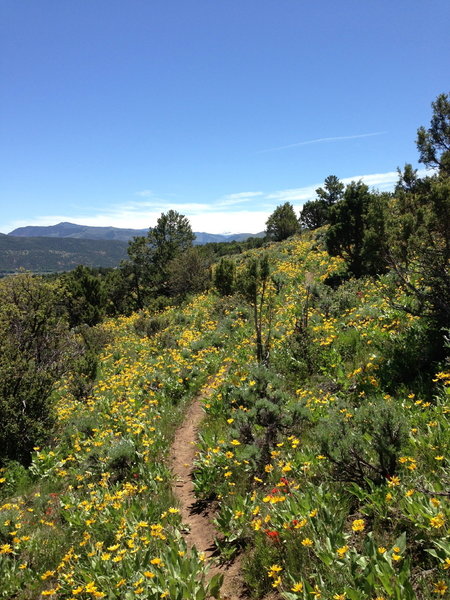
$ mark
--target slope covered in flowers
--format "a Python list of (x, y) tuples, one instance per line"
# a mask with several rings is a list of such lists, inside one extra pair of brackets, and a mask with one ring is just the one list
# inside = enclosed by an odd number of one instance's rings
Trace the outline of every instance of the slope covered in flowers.
[[(142, 314), (105, 323), (103, 328), (111, 339), (102, 358), (101, 371), (92, 394), (86, 401), (76, 401), (62, 385), (55, 409), (58, 415), (60, 437), (51, 449), (37, 448), (30, 469), (34, 480), (23, 494), (10, 498), (0, 506), (0, 565), (1, 575), (0, 598), (18, 597), (91, 598), (204, 598), (206, 586), (202, 582), (204, 568), (203, 557), (188, 552), (182, 540), (180, 517), (170, 493), (171, 474), (164, 462), (174, 428), (178, 422), (184, 405), (201, 387), (218, 366), (222, 351), (209, 341), (217, 329), (217, 322), (211, 315), (212, 303), (207, 297), (198, 297), (181, 311), (168, 310), (159, 315), (159, 331), (151, 337), (140, 337), (140, 328), (151, 317)], [(2, 478), (3, 488), (17, 486), (18, 473), (6, 472)]]
[(321, 283), (339, 270), (339, 261), (328, 256), (315, 242), (294, 241), (274, 246), (270, 252), (275, 282), (270, 365), (255, 369), (250, 330), (245, 344), (235, 348), (233, 363), (225, 382), (205, 407), (209, 415), (202, 433), (196, 480), (199, 495), (218, 497), (220, 508), (216, 521), (223, 537), (223, 553), (243, 548), (246, 559), (245, 573), (251, 595), (257, 599), (272, 589), (284, 598), (363, 599), (397, 599), (447, 597), (450, 560), (448, 470), (449, 411), (445, 389), (450, 377), (446, 370), (436, 373), (434, 393), (421, 386), (394, 385), (411, 340), (421, 332), (422, 321), (395, 308), (402, 300), (399, 290), (393, 298), (388, 279), (350, 281), (334, 290)]
[[(410, 356), (426, 325), (397, 308), (402, 302), (401, 291), (391, 289), (389, 278), (352, 280), (333, 286), (343, 268), (340, 259), (330, 257), (317, 238), (297, 238), (267, 247), (271, 276), (264, 302), (259, 307), (267, 359), (262, 365), (255, 362), (254, 311), (240, 293), (221, 298), (212, 290), (180, 308), (170, 308), (156, 315), (143, 313), (107, 322), (102, 327), (109, 338), (94, 391), (84, 402), (69, 395), (69, 381), (62, 385), (57, 399), (58, 437), (52, 447), (36, 449), (29, 475), (15, 469), (1, 473), (0, 540), (1, 597), (34, 598), (50, 596), (63, 600), (98, 598), (200, 599), (208, 595), (203, 557), (185, 548), (179, 514), (170, 492), (171, 475), (166, 463), (171, 437), (186, 404), (210, 379), (204, 405), (206, 417), (200, 432), (194, 482), (199, 499), (217, 502), (218, 547), (224, 560), (240, 551), (250, 598), (262, 598), (267, 592), (286, 599), (361, 600), (444, 598), (448, 595), (450, 558), (448, 489), (448, 384), (450, 376), (444, 366), (435, 373), (433, 385), (405, 375), (415, 358)], [(236, 257), (238, 277), (245, 278), (247, 260), (262, 256), (259, 249)]]

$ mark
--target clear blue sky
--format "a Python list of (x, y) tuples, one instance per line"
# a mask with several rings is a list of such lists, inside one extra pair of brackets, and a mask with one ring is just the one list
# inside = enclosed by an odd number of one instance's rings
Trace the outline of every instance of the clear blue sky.
[(373, 175), (366, 181), (381, 188), (392, 186), (396, 167), (410, 161), (417, 166), (416, 127), (430, 124), (431, 103), (439, 93), (450, 91), (450, 0), (73, 0), (2, 0), (0, 7), (1, 233), (26, 224), (53, 224), (62, 220), (88, 224), (140, 227), (152, 226), (161, 212), (173, 207), (189, 217), (195, 231), (259, 231), (274, 208), (288, 199), (298, 209), (329, 173), (344, 179)]

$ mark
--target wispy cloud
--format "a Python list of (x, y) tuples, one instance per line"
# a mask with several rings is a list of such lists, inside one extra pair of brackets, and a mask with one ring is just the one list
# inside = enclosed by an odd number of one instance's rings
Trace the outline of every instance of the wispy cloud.
[(148, 189), (144, 189), (146, 190), (142, 190), (135, 193), (135, 195), (142, 197), (150, 197), (153, 195), (153, 191)]
[(263, 192), (242, 192), (240, 193), (236, 193), (228, 194), (222, 197), (217, 201), (216, 206), (219, 207), (223, 207), (250, 202), (257, 197), (265, 196)]
[(342, 141), (358, 139), (377, 136), (386, 134), (386, 131), (379, 132), (374, 132), (361, 134), (341, 136), (318, 138), (297, 142), (290, 144), (271, 148), (262, 150), (257, 153), (263, 153), (277, 151), (297, 147), (321, 143)]

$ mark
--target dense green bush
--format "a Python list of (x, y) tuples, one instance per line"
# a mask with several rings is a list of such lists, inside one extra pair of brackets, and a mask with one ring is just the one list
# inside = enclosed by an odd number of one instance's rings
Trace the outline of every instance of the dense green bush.
[(0, 337), (2, 341), (2, 351), (0, 355), (0, 410), (2, 425), (0, 432), (0, 463), (8, 459), (28, 463), (33, 447), (42, 443), (49, 437), (53, 423), (50, 396), (60, 376), (68, 369), (71, 360), (77, 351), (77, 346), (69, 332), (67, 321), (61, 307), (60, 289), (56, 283), (50, 283), (29, 274), (21, 274), (0, 280)]
[(371, 483), (379, 485), (385, 483), (398, 472), (399, 465), (398, 459), (407, 439), (407, 422), (401, 410), (393, 401), (387, 401), (382, 398), (375, 397), (356, 407), (340, 406), (330, 413), (325, 420), (318, 425), (317, 431), (321, 452), (332, 464), (332, 477), (338, 481), (354, 482), (363, 487), (367, 487)]

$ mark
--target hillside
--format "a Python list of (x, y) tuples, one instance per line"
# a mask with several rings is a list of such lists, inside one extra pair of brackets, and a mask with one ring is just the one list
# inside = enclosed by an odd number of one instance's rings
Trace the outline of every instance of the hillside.
[[(84, 239), (129, 241), (136, 236), (145, 236), (149, 229), (131, 229), (112, 227), (95, 227), (75, 224), (67, 222), (63, 222), (50, 226), (29, 226), (17, 228), (9, 233), (8, 236), (19, 237), (43, 237), (66, 238)], [(243, 241), (251, 237), (260, 237), (264, 236), (264, 232), (257, 234), (244, 233), (238, 234), (212, 234), (204, 232), (194, 232), (196, 237), (195, 244), (203, 244), (214, 242)]]
[(116, 267), (126, 256), (127, 243), (123, 241), (116, 241), (64, 238), (30, 237), (17, 237), (6, 235), (0, 235), (0, 273), (10, 273), (23, 269), (35, 272), (60, 272), (70, 270), (81, 264), (98, 267)]
[[(448, 464), (449, 414), (445, 388), (450, 376), (442, 367), (415, 379), (416, 368), (424, 354), (423, 320), (399, 310), (405, 292), (390, 286), (389, 277), (352, 279), (334, 289), (325, 283), (342, 273), (343, 260), (327, 255), (319, 235), (299, 238), (235, 257), (237, 277), (249, 277), (251, 261), (268, 259), (270, 277), (252, 299), (237, 293), (221, 297), (213, 289), (180, 306), (108, 320), (100, 328), (107, 340), (94, 386), (86, 398), (76, 396), (73, 378), (62, 381), (55, 399), (56, 435), (51, 445), (35, 449), (30, 469), (31, 487), (24, 493), (26, 474), (5, 470), (2, 474), (4, 504), (0, 507), (4, 582), (0, 597), (36, 598), (52, 595), (63, 600), (73, 597), (145, 598), (191, 600), (217, 594), (223, 568), (212, 581), (205, 573), (215, 560), (189, 545), (189, 537), (169, 485), (177, 486), (167, 462), (170, 444), (184, 410), (195, 397), (204, 410), (194, 463), (191, 467), (199, 511), (213, 512), (219, 555), (224, 561), (241, 554), (239, 563), (249, 597), (294, 600), (310, 598), (424, 600), (443, 596), (448, 584), (449, 546)], [(265, 361), (256, 362), (254, 305)]]

